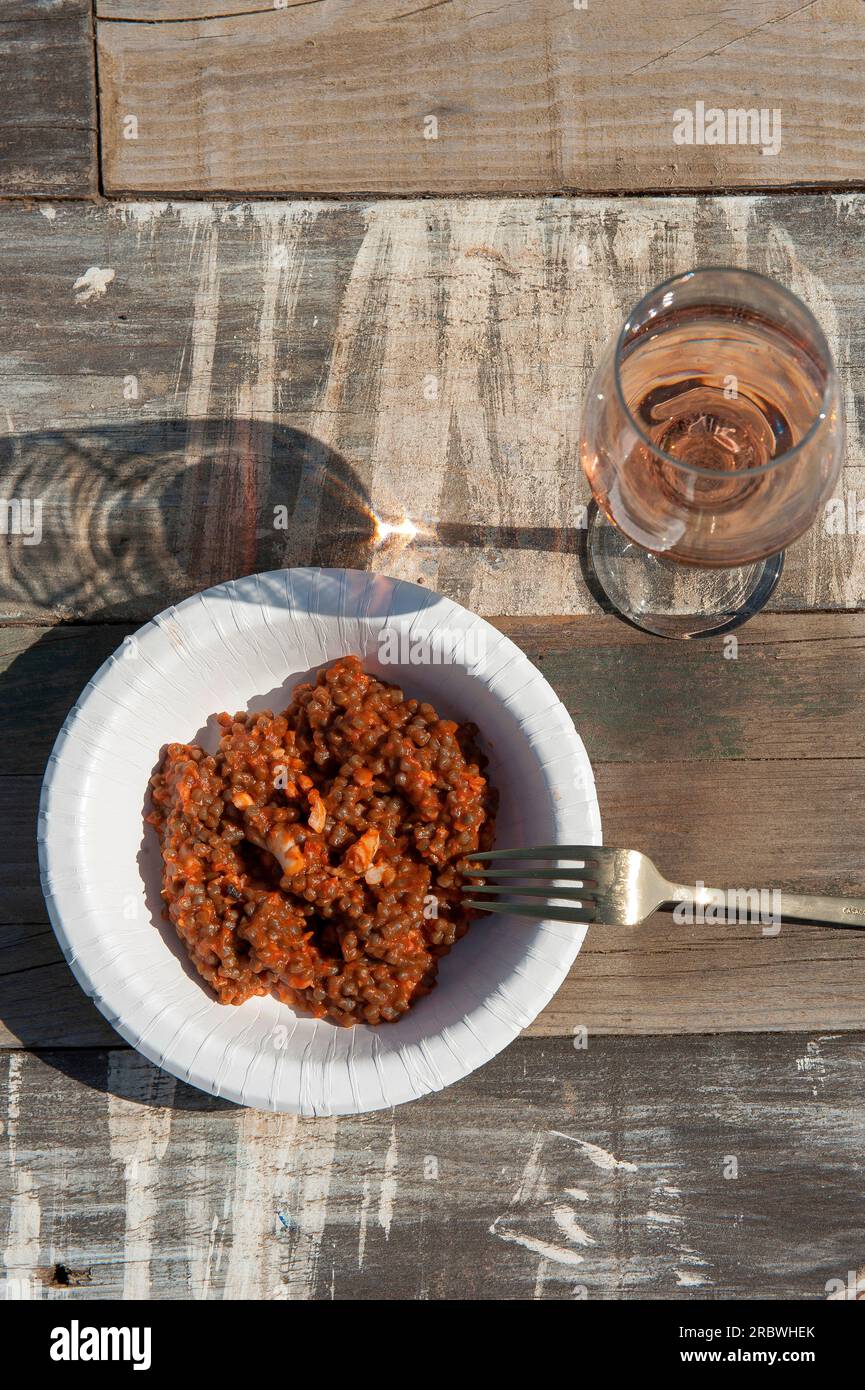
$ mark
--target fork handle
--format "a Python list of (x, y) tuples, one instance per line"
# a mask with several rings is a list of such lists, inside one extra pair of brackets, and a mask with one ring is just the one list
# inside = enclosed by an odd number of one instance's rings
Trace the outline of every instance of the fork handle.
[[(773, 890), (771, 896), (771, 920), (777, 924), (780, 920), (790, 919), (824, 925), (851, 928), (865, 928), (865, 898), (847, 898), (832, 896), (789, 893)], [(703, 907), (713, 904), (725, 907), (731, 902), (736, 903), (743, 890), (724, 890), (701, 887), (696, 890), (689, 886), (676, 884), (674, 888), (674, 901), (684, 901), (695, 907)], [(761, 922), (764, 906), (764, 895), (760, 894)]]

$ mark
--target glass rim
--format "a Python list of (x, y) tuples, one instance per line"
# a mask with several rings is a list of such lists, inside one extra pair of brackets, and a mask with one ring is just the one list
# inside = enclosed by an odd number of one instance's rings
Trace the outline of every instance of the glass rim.
[(740, 477), (754, 476), (769, 472), (791, 460), (811, 442), (826, 419), (836, 375), (834, 363), (829, 345), (821, 326), (811, 311), (797, 295), (780, 282), (759, 272), (741, 267), (713, 264), (678, 273), (661, 282), (650, 290), (629, 310), (615, 343), (614, 358), (614, 378), (617, 397), (630, 425), (654, 455), (678, 469), (695, 475), (714, 478), (727, 476), (727, 470), (706, 468), (678, 459), (654, 443), (633, 414), (625, 399), (621, 381), (620, 366), (625, 337), (633, 318), (661, 292), (685, 281), (708, 274), (745, 276), (770, 286), (772, 290), (793, 303), (804, 316), (826, 365), (826, 380), (819, 409), (807, 431), (796, 445), (764, 464), (736, 470)]

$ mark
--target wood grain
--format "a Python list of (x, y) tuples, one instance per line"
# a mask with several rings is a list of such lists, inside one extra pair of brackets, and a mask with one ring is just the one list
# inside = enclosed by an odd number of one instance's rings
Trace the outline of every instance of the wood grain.
[(865, 754), (865, 701), (861, 692), (865, 663), (865, 614), (860, 613), (762, 614), (735, 632), (735, 645), (720, 637), (685, 643), (660, 641), (610, 617), (494, 618), (495, 624), (520, 645), (551, 683), (571, 714), (595, 762), (652, 765), (669, 762), (718, 764), (802, 760), (861, 759)]
[(0, 196), (89, 197), (99, 192), (96, 130), (95, 65), (90, 0), (4, 0), (0, 22), (0, 90), (5, 94), (0, 111)]
[[(651, 0), (609, 0), (580, 9), (567, 0), (491, 5), (483, 0), (411, 5), (402, 0), (327, 0), (302, 4), (220, 3), (213, 0), (99, 0), (97, 11), (105, 185), (110, 192), (453, 193), (667, 190), (862, 182), (864, 78), (852, 58), (865, 36), (865, 16), (856, 0), (814, 0), (794, 7), (784, 0), (735, 0), (720, 10), (697, 14), (682, 0), (659, 6)], [(756, 144), (676, 144), (674, 113), (699, 101), (709, 108), (778, 110), (781, 136), (777, 154), (764, 155)], [(128, 138), (128, 116), (137, 119), (136, 139)]]
[[(801, 1034), (778, 1037), (593, 1039), (579, 1052), (567, 1041), (519, 1041), (477, 1074), (407, 1107), (353, 1119), (307, 1120), (236, 1109), (176, 1082), (132, 1052), (60, 1051), (0, 1058), (0, 1110), (6, 1125), (0, 1149), (0, 1186), (11, 1194), (8, 1219), (0, 1218), (0, 1268), (8, 1293), (68, 1301), (108, 1298), (404, 1299), (621, 1298), (725, 1299), (741, 1297), (821, 1299), (863, 1263), (865, 1179), (861, 1163), (863, 1038)], [(58, 1127), (58, 1117), (75, 1114), (74, 1128)]]
[[(757, 617), (740, 632), (735, 660), (720, 639), (681, 645), (648, 639), (610, 618), (496, 620), (547, 676), (573, 716), (595, 769), (606, 842), (643, 848), (674, 878), (739, 888), (795, 888), (811, 892), (865, 893), (865, 811), (861, 793), (865, 751), (862, 689), (865, 672), (865, 614), (778, 615)], [(798, 925), (765, 935), (759, 924), (679, 924), (658, 913), (640, 930), (593, 927), (567, 981), (529, 1031), (534, 1037), (568, 1036), (581, 1025), (594, 1035), (865, 1028), (865, 934)], [(73, 980), (49, 931), (38, 882), (34, 836), (41, 771), (58, 727), (85, 680), (129, 630), (125, 625), (0, 628), (0, 817), (6, 834), (0, 893), (0, 1047), (111, 1046), (114, 1033)]]
[[(288, 564), (315, 563), (370, 568), (423, 582), (484, 614), (596, 612), (579, 565), (588, 490), (576, 462), (581, 402), (599, 354), (632, 304), (653, 284), (694, 264), (725, 261), (774, 274), (802, 296), (822, 321), (843, 377), (848, 425), (847, 459), (837, 498), (865, 504), (865, 473), (860, 418), (865, 378), (865, 197), (817, 195), (696, 199), (425, 201), (354, 203), (58, 205), (51, 221), (40, 210), (0, 206), (0, 312), (5, 329), (0, 379), (6, 431), (0, 449), (5, 494), (43, 502), (42, 544), (11, 536), (0, 552), (0, 613), (7, 617), (144, 620), (166, 604), (228, 577)], [(828, 534), (820, 524), (790, 549), (774, 606), (783, 609), (860, 607), (865, 601), (865, 536)], [(399, 520), (408, 513), (422, 529), (414, 544), (376, 542), (375, 516)]]
[[(865, 663), (865, 613), (762, 614), (737, 631), (735, 649), (723, 637), (682, 644), (661, 642), (607, 616), (492, 618), (492, 622), (522, 648), (550, 682), (572, 716), (595, 763), (632, 764), (792, 761), (865, 758), (863, 683)], [(34, 625), (22, 622), (0, 626), (0, 776), (40, 776), (60, 725), (84, 685), (135, 626), (123, 623)]]

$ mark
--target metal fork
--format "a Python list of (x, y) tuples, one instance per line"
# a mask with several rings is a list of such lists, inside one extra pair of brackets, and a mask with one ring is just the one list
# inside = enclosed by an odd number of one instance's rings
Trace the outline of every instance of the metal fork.
[[(646, 855), (637, 851), (590, 845), (580, 846), (554, 845), (528, 849), (479, 852), (468, 856), (472, 862), (494, 861), (492, 868), (481, 867), (476, 874), (466, 871), (465, 878), (480, 878), (483, 882), (463, 884), (464, 905), (489, 912), (570, 923), (591, 923), (628, 926), (640, 924), (657, 909), (685, 902), (693, 908), (721, 907), (727, 910), (744, 896), (747, 904), (751, 901), (745, 890), (724, 890), (675, 883), (664, 878)], [(865, 899), (773, 892), (771, 921), (789, 919), (834, 926), (865, 928)], [(570, 867), (539, 867), (531, 861), (570, 861)], [(512, 868), (498, 866), (501, 861), (528, 861), (528, 867)], [(522, 898), (546, 900), (542, 902), (519, 902)], [(759, 919), (763, 921), (762, 898), (760, 894)], [(580, 904), (574, 908), (560, 905), (572, 901)], [(742, 920), (736, 915), (727, 920)]]

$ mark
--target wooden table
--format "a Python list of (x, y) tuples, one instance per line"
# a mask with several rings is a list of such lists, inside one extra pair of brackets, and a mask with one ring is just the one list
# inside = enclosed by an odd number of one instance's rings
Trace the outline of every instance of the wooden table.
[[(581, 578), (585, 485), (574, 461), (581, 399), (599, 351), (630, 304), (659, 279), (697, 263), (732, 262), (778, 276), (821, 318), (843, 377), (850, 438), (838, 498), (865, 512), (861, 411), (865, 350), (865, 265), (861, 70), (850, 56), (865, 27), (860, 3), (734, 3), (718, 14), (614, 0), (599, 17), (554, 0), (520, 6), (342, 3), (264, 7), (255, 0), (97, 0), (95, 20), (88, 0), (10, 0), (0, 30), (0, 75), (27, 73), (19, 106), (0, 117), (0, 369), (2, 498), (42, 501), (41, 543), (4, 534), (0, 551), (0, 780), (5, 848), (0, 867), (0, 1273), (9, 1296), (226, 1298), (819, 1297), (865, 1265), (865, 936), (808, 927), (679, 926), (660, 914), (638, 931), (593, 928), (566, 984), (523, 1039), (462, 1084), (392, 1113), (319, 1121), (236, 1110), (174, 1081), (127, 1048), (73, 982), (46, 921), (33, 842), (40, 778), (55, 735), (77, 692), (124, 635), (169, 603), (228, 577), (293, 563), (366, 567), (422, 582), (493, 618), (540, 666), (571, 712), (595, 767), (606, 841), (642, 847), (681, 880), (865, 893), (864, 703), (865, 541), (819, 524), (791, 550), (771, 608), (727, 642), (662, 643), (598, 612)], [(672, 110), (698, 102), (780, 109), (785, 135), (776, 159), (748, 145), (680, 146), (672, 142)], [(412, 516), (418, 539), (381, 543), (375, 522)]]

